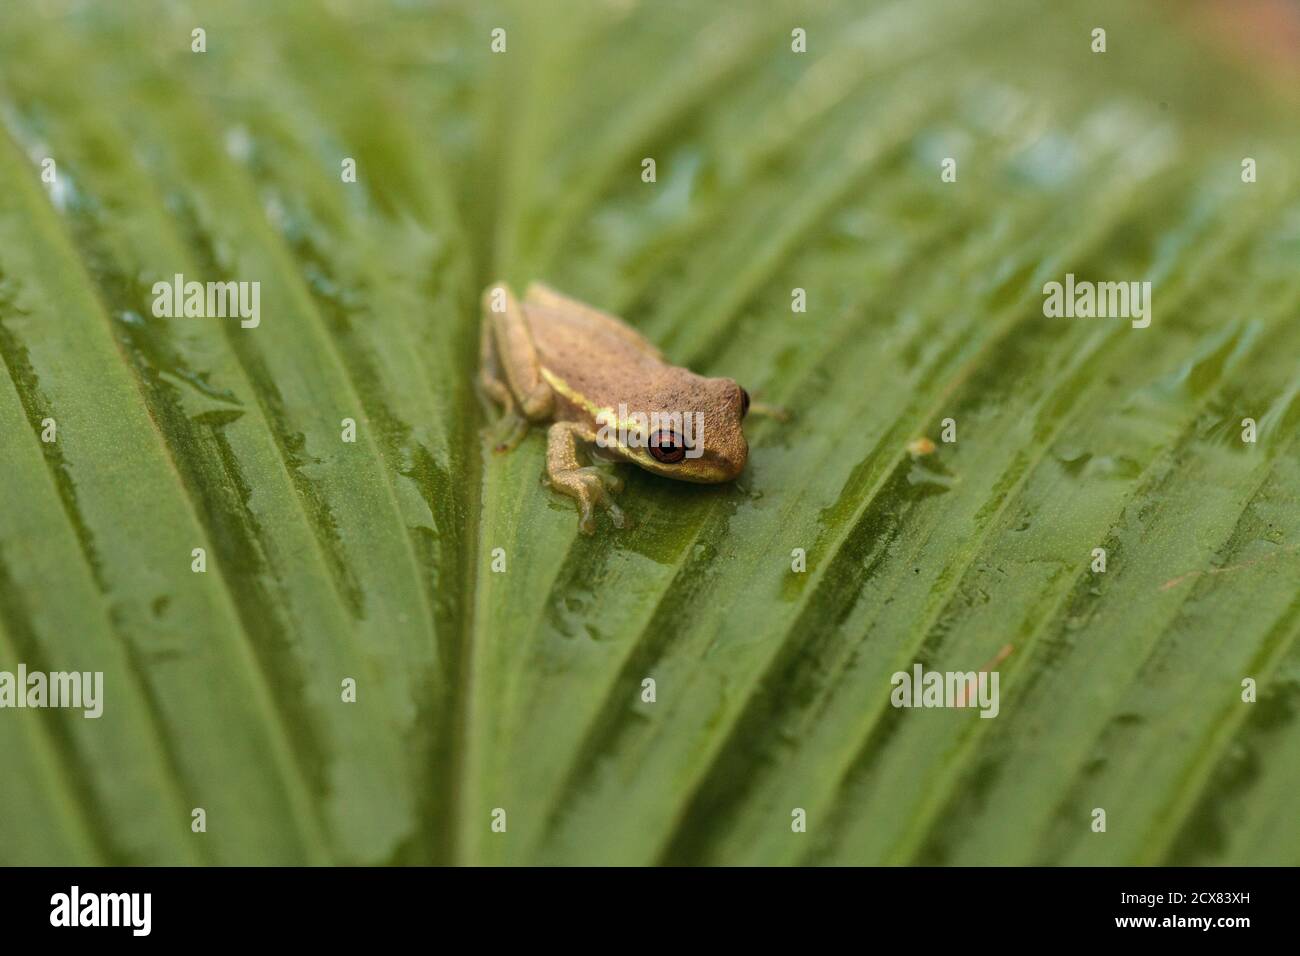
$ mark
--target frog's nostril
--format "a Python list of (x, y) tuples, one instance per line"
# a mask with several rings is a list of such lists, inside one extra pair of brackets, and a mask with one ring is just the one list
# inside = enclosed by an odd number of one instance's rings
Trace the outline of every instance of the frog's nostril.
[(741, 388), (741, 408), (742, 418), (747, 415), (750, 405), (750, 397), (747, 391), (743, 388)]

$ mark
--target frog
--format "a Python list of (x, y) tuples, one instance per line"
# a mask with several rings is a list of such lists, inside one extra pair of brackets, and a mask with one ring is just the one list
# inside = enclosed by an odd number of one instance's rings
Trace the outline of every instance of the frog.
[[(597, 509), (605, 510), (615, 528), (628, 527), (629, 521), (614, 499), (625, 483), (608, 465), (625, 461), (653, 474), (679, 481), (714, 485), (736, 480), (745, 468), (749, 450), (742, 423), (755, 407), (748, 392), (731, 378), (707, 377), (670, 363), (652, 342), (620, 318), (538, 282), (529, 283), (521, 301), (506, 282), (494, 282), (483, 291), (478, 386), (488, 405), (500, 406), (493, 452), (506, 453), (517, 447), (533, 426), (548, 423), (545, 477), (552, 489), (575, 500), (580, 532), (594, 534)], [(782, 410), (762, 406), (761, 411), (781, 419)]]

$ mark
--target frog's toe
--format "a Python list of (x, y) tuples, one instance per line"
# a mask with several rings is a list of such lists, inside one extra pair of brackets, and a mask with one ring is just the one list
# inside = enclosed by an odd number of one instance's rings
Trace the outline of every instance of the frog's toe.
[(612, 524), (617, 529), (623, 529), (631, 525), (622, 509), (614, 502), (606, 486), (602, 485), (602, 489), (597, 498), (599, 504), (603, 506), (608, 513)]
[(618, 474), (603, 467), (597, 466), (587, 466), (578, 470), (585, 475), (590, 475), (599, 481), (605, 492), (617, 494), (624, 489), (624, 481)]
[(550, 475), (549, 480), (553, 488), (575, 499), (579, 514), (579, 528), (585, 534), (593, 534), (595, 529), (595, 512), (598, 506), (608, 511), (612, 522), (617, 529), (627, 526), (626, 517), (613, 501), (608, 481), (614, 477), (591, 467), (556, 472)]
[(612, 492), (616, 486), (621, 488), (622, 482), (616, 476), (600, 471), (594, 471), (583, 476), (584, 491), (583, 502), (584, 508), (580, 524), (587, 533), (592, 533), (587, 527), (591, 522), (591, 513), (594, 506), (602, 507), (608, 512), (611, 522), (616, 529), (623, 529), (627, 523), (625, 514), (612, 499)]
[(623, 529), (627, 522), (624, 513), (613, 500), (612, 494), (622, 487), (622, 481), (618, 476), (602, 471), (597, 471), (592, 477), (596, 479), (588, 484), (591, 491), (591, 497), (609, 513), (612, 522), (615, 528)]
[(527, 433), (529, 421), (512, 410), (504, 414), (496, 426), (493, 447), (494, 452), (503, 453), (511, 451), (518, 446)]
[(752, 402), (748, 409), (748, 414), (758, 417), (764, 417), (773, 419), (780, 423), (788, 423), (793, 415), (784, 407), (762, 402)]

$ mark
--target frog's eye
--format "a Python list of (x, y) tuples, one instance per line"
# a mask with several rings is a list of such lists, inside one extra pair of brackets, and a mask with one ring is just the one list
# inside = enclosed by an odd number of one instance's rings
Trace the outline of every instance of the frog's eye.
[(673, 464), (682, 461), (686, 454), (686, 446), (681, 436), (674, 431), (666, 430), (660, 430), (651, 437), (648, 446), (650, 454), (656, 461), (666, 464)]
[(750, 407), (750, 397), (748, 393), (745, 389), (741, 388), (741, 400), (742, 418), (746, 416)]

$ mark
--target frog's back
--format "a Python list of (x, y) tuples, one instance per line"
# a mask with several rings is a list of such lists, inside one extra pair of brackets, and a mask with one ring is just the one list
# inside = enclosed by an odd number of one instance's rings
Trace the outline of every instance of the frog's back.
[(558, 292), (546, 285), (534, 282), (529, 285), (524, 300), (525, 307), (533, 311), (540, 323), (552, 317), (566, 318), (588, 330), (613, 335), (660, 360), (664, 357), (656, 346), (618, 317)]
[(524, 304), (524, 308), (541, 364), (562, 399), (568, 399), (568, 404), (615, 408), (619, 403), (636, 404), (646, 383), (657, 380), (669, 367), (656, 349), (631, 328), (613, 317), (598, 313), (594, 316), (571, 310)]

